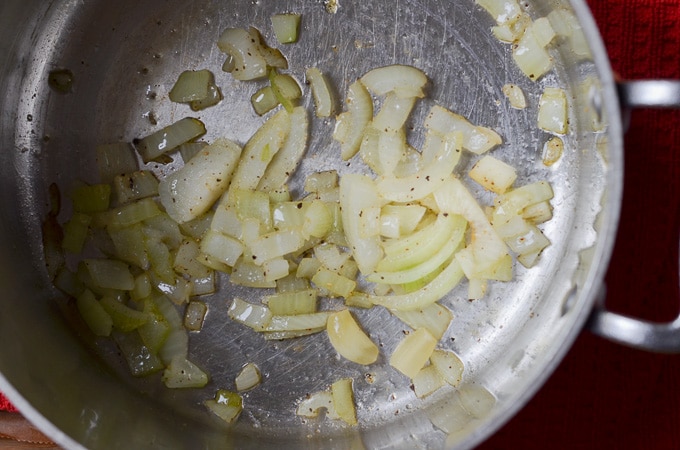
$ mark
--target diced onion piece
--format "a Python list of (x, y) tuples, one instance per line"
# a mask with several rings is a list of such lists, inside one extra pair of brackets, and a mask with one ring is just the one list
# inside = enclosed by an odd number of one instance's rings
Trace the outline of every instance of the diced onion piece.
[(96, 160), (101, 182), (106, 183), (112, 181), (115, 176), (126, 173), (130, 173), (138, 169), (138, 164), (132, 148), (128, 142), (121, 142), (120, 143), (106, 144), (98, 145), (95, 150), (96, 154)]
[(328, 390), (320, 391), (307, 395), (307, 397), (300, 401), (296, 410), (296, 415), (303, 417), (312, 418), (318, 417), (322, 409), (326, 409), (326, 416), (330, 419), (338, 419), (340, 418), (335, 408), (332, 393)]
[(124, 204), (133, 201), (148, 197), (152, 197), (158, 195), (158, 187), (159, 183), (151, 171), (143, 170), (145, 171), (136, 171), (129, 173), (118, 175), (114, 178), (113, 184), (118, 204)]
[(213, 271), (200, 263), (197, 259), (200, 254), (200, 246), (197, 242), (190, 238), (184, 238), (177, 250), (174, 257), (173, 264), (173, 269), (177, 272), (191, 278), (204, 278), (209, 276)]
[(81, 252), (84, 244), (88, 236), (89, 226), (92, 220), (92, 217), (86, 214), (74, 212), (70, 219), (63, 225), (63, 238), (61, 244), (62, 249), (73, 254), (77, 254)]
[(83, 263), (93, 283), (101, 288), (123, 290), (129, 291), (133, 289), (134, 285), (134, 278), (130, 271), (128, 265), (121, 261), (110, 259), (84, 259)]
[(244, 248), (243, 243), (237, 239), (214, 230), (208, 230), (201, 241), (200, 248), (203, 253), (228, 266), (233, 267), (236, 263), (239, 257), (243, 254)]
[(96, 336), (110, 336), (113, 325), (113, 320), (106, 310), (95, 297), (91, 291), (85, 290), (82, 294), (77, 297), (76, 303), (78, 311), (88, 327)]
[(510, 219), (514, 216), (519, 215), (525, 208), (534, 204), (552, 199), (554, 195), (551, 185), (545, 181), (538, 181), (514, 189), (505, 193), (494, 200), (495, 208), (492, 219), (494, 227), (503, 223), (504, 218)]
[(499, 261), (507, 255), (507, 249), (505, 244), (495, 231), (481, 207), (464, 185), (456, 177), (451, 177), (443, 186), (434, 193), (436, 203), (441, 211), (461, 215), (467, 219), (472, 231), (471, 242), (467, 247), (456, 254), (456, 259), (460, 262), (463, 270), (468, 278), (478, 278), (477, 274), (497, 265)]
[(564, 149), (564, 144), (562, 139), (557, 136), (552, 136), (544, 145), (543, 150), (542, 161), (545, 166), (550, 166), (556, 163), (561, 157), (563, 153)]
[(110, 202), (111, 186), (108, 184), (97, 184), (93, 185), (82, 185), (74, 188), (70, 195), (74, 211), (84, 213), (93, 213), (106, 211), (109, 207)]
[(264, 298), (263, 301), (274, 315), (288, 315), (307, 314), (316, 312), (317, 306), (317, 297), (316, 292), (312, 289), (298, 291), (284, 292), (271, 295)]
[(356, 409), (354, 402), (354, 396), (351, 378), (344, 378), (334, 382), (331, 386), (331, 393), (335, 409), (340, 419), (352, 426), (357, 425)]
[(166, 387), (171, 388), (200, 388), (205, 386), (208, 382), (208, 375), (192, 362), (185, 358), (177, 357), (170, 362), (163, 374), (162, 379)]
[(263, 115), (276, 107), (280, 103), (274, 92), (271, 86), (266, 86), (256, 91), (251, 97), (251, 103), (255, 112), (259, 115)]
[(290, 130), (281, 148), (273, 157), (258, 185), (258, 190), (269, 192), (280, 187), (286, 183), (295, 170), (307, 147), (309, 124), (308, 114), (305, 108), (301, 106), (294, 108), (290, 114)]
[(429, 365), (422, 368), (412, 379), (413, 387), (415, 393), (417, 397), (422, 398), (427, 396), (444, 386), (444, 381), (439, 373), (434, 366)]
[(380, 206), (381, 202), (377, 189), (373, 180), (367, 176), (355, 174), (347, 174), (340, 179), (340, 202), (342, 221), (347, 241), (360, 271), (365, 274), (371, 273), (383, 256), (381, 241), (378, 235), (370, 237), (361, 237), (359, 215), (361, 210), (375, 206)]
[(301, 89), (297, 81), (290, 74), (279, 74), (274, 70), (269, 71), (269, 77), (272, 89), (277, 99), (290, 114), (292, 112), (296, 102), (302, 95)]
[(245, 391), (253, 388), (260, 384), (261, 380), (261, 375), (258, 367), (253, 363), (247, 363), (238, 374), (235, 379), (235, 383), (237, 391)]
[(377, 96), (385, 95), (389, 92), (393, 92), (399, 97), (403, 98), (412, 97), (416, 97), (420, 98), (424, 97), (424, 93), (423, 89), (428, 81), (427, 76), (419, 69), (412, 66), (398, 65), (391, 65), (372, 69), (360, 78), (361, 83), (370, 91)]
[(434, 105), (425, 120), (424, 125), (426, 129), (443, 136), (447, 136), (450, 132), (458, 132), (462, 133), (462, 148), (476, 154), (482, 154), (502, 143), (502, 138), (494, 131), (489, 128), (474, 125), (461, 115), (452, 112), (438, 105)]
[(349, 86), (345, 102), (347, 110), (337, 116), (333, 135), (333, 139), (340, 143), (341, 151), (341, 158), (346, 161), (356, 154), (360, 146), (364, 130), (369, 123), (373, 116), (373, 102), (369, 93), (362, 83), (358, 81)]
[(447, 401), (437, 403), (433, 408), (428, 409), (428, 416), (435, 427), (447, 434), (456, 433), (464, 429), (473, 419), (469, 412), (461, 405), (459, 392), (455, 391)]
[(500, 160), (489, 155), (484, 155), (473, 167), (469, 172), (470, 177), (486, 189), (498, 194), (501, 194), (511, 187), (517, 177), (516, 171), (514, 167)]
[(240, 162), (233, 176), (230, 189), (244, 189), (255, 190), (264, 174), (267, 167), (276, 154), (282, 147), (290, 131), (291, 123), (290, 114), (284, 110), (280, 110), (261, 126), (244, 146)]
[(445, 381), (456, 388), (461, 382), (464, 369), (463, 363), (457, 355), (453, 351), (435, 349), (430, 358), (431, 363), (437, 370)]
[(206, 69), (200, 70), (191, 70), (183, 71), (180, 75), (169, 93), (169, 97), (171, 101), (181, 103), (187, 103), (199, 100), (203, 100), (207, 98), (209, 94), (209, 86), (212, 80), (212, 73)]
[(520, 39), (526, 29), (532, 22), (531, 18), (528, 14), (523, 12), (514, 22), (508, 22), (492, 27), (492, 32), (497, 39), (503, 42), (509, 43), (513, 43)]
[(205, 125), (198, 119), (190, 117), (186, 117), (143, 138), (135, 142), (135, 145), (142, 158), (147, 163), (185, 143), (193, 140), (205, 134), (206, 132)]
[(326, 268), (334, 272), (339, 273), (343, 265), (347, 262), (350, 257), (349, 253), (341, 251), (339, 247), (335, 245), (327, 243), (318, 244), (314, 249), (314, 255), (322, 264)]
[(461, 280), (463, 276), (463, 272), (460, 265), (454, 258), (433, 280), (421, 288), (415, 291), (403, 294), (395, 295), (370, 295), (366, 298), (371, 303), (384, 306), (389, 309), (398, 310), (415, 310), (424, 308), (442, 298), (456, 286)]
[(146, 323), (149, 319), (149, 315), (141, 311), (136, 310), (109, 296), (105, 296), (100, 299), (99, 303), (110, 317), (114, 328), (123, 332), (129, 332), (138, 328)]
[(292, 315), (279, 316), (273, 315), (267, 327), (262, 331), (271, 332), (285, 332), (323, 329), (326, 325), (331, 312), (327, 311), (321, 311), (312, 313)]
[(297, 42), (301, 18), (301, 14), (288, 13), (284, 14), (275, 14), (271, 16), (272, 26), (278, 42), (282, 44), (293, 43)]
[(328, 171), (316, 172), (311, 174), (306, 177), (304, 187), (306, 192), (314, 193), (331, 189), (338, 187), (338, 173), (334, 170), (330, 170)]
[(502, 90), (509, 102), (512, 107), (518, 109), (522, 109), (526, 108), (527, 104), (526, 99), (524, 93), (521, 88), (516, 84), (507, 83), (503, 86)]
[(436, 302), (421, 309), (408, 311), (393, 310), (390, 312), (410, 327), (414, 329), (423, 328), (427, 329), (436, 339), (441, 339), (453, 319), (453, 314), (449, 309)]
[(113, 331), (112, 336), (117, 345), (129, 368), (132, 375), (136, 377), (140, 377), (149, 375), (163, 369), (163, 363), (156, 354), (150, 352), (137, 333), (126, 333)]
[(551, 44), (553, 40), (556, 36), (556, 33), (551, 24), (548, 18), (544, 17), (534, 20), (532, 26), (532, 31), (534, 34), (539, 45), (546, 47)]
[(214, 84), (214, 80), (211, 79), (211, 83), (208, 87), (208, 95), (204, 99), (192, 101), (189, 103), (190, 107), (193, 111), (199, 111), (215, 105), (221, 101), (223, 97), (221, 92), (219, 88)]
[(461, 149), (460, 133), (454, 132), (446, 135), (441, 148), (431, 163), (424, 167), (417, 173), (405, 177), (383, 176), (377, 180), (377, 189), (381, 197), (391, 201), (404, 203), (419, 200), (429, 195), (441, 185), (450, 175), (460, 159)]
[(356, 282), (337, 273), (331, 271), (321, 266), (314, 275), (311, 280), (318, 288), (323, 289), (324, 293), (328, 293), (332, 296), (347, 297), (353, 292), (356, 287)]
[(522, 11), (517, 0), (476, 0), (477, 4), (483, 7), (493, 18), (498, 24), (510, 23), (515, 21), (520, 15)]
[(416, 97), (399, 97), (394, 91), (388, 92), (379, 111), (375, 116), (372, 122), (372, 126), (377, 129), (383, 131), (394, 131), (402, 129), (415, 104)]
[(293, 252), (301, 248), (305, 241), (299, 230), (291, 229), (271, 232), (261, 236), (251, 243), (250, 250), (255, 264), (260, 265), (270, 260)]
[(575, 55), (583, 58), (587, 58), (591, 56), (590, 48), (579, 21), (577, 17), (570, 11), (561, 7), (550, 12), (547, 17), (556, 33), (560, 36), (568, 38), (569, 47)]
[(241, 150), (238, 145), (228, 139), (219, 139), (206, 147), (185, 164), (182, 168), (173, 173), (166, 176), (159, 184), (159, 191), (161, 202), (167, 212), (175, 221), (182, 223), (196, 218), (205, 213), (222, 194), (227, 190), (233, 173), (238, 163)]
[(230, 277), (229, 279), (231, 283), (248, 287), (265, 288), (272, 288), (276, 287), (276, 282), (266, 280), (265, 273), (263, 266), (254, 264), (252, 261), (241, 257), (236, 263), (231, 271)]
[(335, 101), (326, 77), (317, 67), (311, 67), (306, 70), (306, 80), (309, 82), (314, 101), (315, 109), (315, 113), (317, 117), (330, 117), (333, 113), (335, 109)]
[(547, 72), (552, 69), (553, 63), (552, 59), (546, 49), (543, 47), (533, 31), (533, 26), (529, 25), (525, 30), (522, 36), (513, 48), (513, 59), (522, 72), (531, 80), (536, 81)]
[(285, 277), (289, 274), (289, 269), (290, 265), (288, 261), (282, 257), (278, 257), (269, 260), (262, 264), (264, 275), (265, 281), (275, 281)]
[(379, 352), (378, 348), (365, 333), (353, 317), (349, 310), (345, 309), (331, 314), (327, 323), (327, 333), (330, 342), (338, 353), (345, 358), (358, 364), (366, 365), (374, 363), (377, 359)]
[(506, 239), (509, 248), (514, 252), (518, 254), (523, 254), (534, 253), (539, 251), (550, 245), (550, 241), (535, 225), (527, 223), (527, 231), (519, 235)]
[(389, 361), (390, 365), (411, 379), (415, 377), (429, 359), (437, 344), (437, 339), (432, 336), (426, 329), (420, 328), (407, 334), (399, 343), (392, 354)]
[(490, 391), (482, 386), (471, 384), (466, 384), (460, 387), (458, 391), (461, 405), (471, 416), (478, 419), (482, 419), (486, 417), (496, 404), (496, 398)]
[(546, 131), (562, 134), (566, 133), (568, 128), (567, 105), (567, 100), (565, 91), (562, 88), (548, 87), (544, 89), (539, 101), (538, 118), (538, 127)]
[(411, 233), (416, 227), (424, 215), (426, 208), (422, 206), (414, 204), (404, 205), (397, 205), (389, 204), (382, 207), (380, 219), (380, 234), (389, 238), (398, 238), (403, 235)]
[(116, 256), (122, 260), (145, 270), (149, 268), (149, 261), (145, 245), (145, 236), (141, 224), (136, 224), (126, 227), (108, 227), (107, 232), (114, 246)]
[(267, 64), (261, 52), (261, 47), (259, 41), (252, 38), (251, 34), (246, 30), (241, 28), (227, 28), (221, 35), (217, 43), (218, 46), (221, 51), (230, 55), (233, 59), (233, 68), (230, 72), (234, 78), (241, 81), (261, 78), (267, 76)]
[(267, 45), (260, 31), (253, 27), (249, 27), (248, 32), (255, 41), (259, 43), (259, 50), (268, 67), (273, 68), (284, 69), (284, 70), (288, 68), (288, 62), (283, 54), (278, 49), (270, 47)]
[(313, 200), (306, 209), (304, 213), (304, 221), (302, 227), (302, 232), (304, 236), (308, 236), (320, 238), (326, 235), (331, 230), (333, 220), (332, 213), (323, 201), (319, 200)]
[(232, 302), (228, 310), (228, 314), (230, 318), (257, 331), (264, 331), (270, 323), (272, 318), (272, 314), (269, 309), (263, 306), (249, 303), (236, 297)]
[(223, 421), (227, 423), (232, 423), (238, 418), (243, 408), (243, 402), (241, 396), (236, 393), (222, 389), (217, 391), (214, 399), (204, 401), (204, 406)]
[(201, 330), (208, 309), (206, 303), (199, 301), (193, 300), (188, 303), (185, 311), (184, 322), (184, 326), (190, 331), (197, 331)]
[(536, 203), (525, 208), (522, 212), (522, 218), (535, 224), (544, 223), (552, 218), (552, 207), (548, 201), (541, 201), (543, 202)]

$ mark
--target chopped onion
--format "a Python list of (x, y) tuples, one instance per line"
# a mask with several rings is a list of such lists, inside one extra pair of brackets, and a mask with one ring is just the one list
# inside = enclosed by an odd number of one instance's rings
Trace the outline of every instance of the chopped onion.
[(205, 407), (223, 421), (227, 423), (231, 423), (237, 419), (243, 408), (243, 400), (238, 394), (224, 389), (221, 389), (216, 392), (214, 399), (203, 401)]
[(546, 49), (543, 47), (533, 31), (533, 26), (529, 25), (524, 31), (522, 36), (513, 48), (513, 59), (522, 72), (531, 80), (536, 81), (553, 67), (553, 61)]
[(415, 104), (416, 97), (407, 97), (403, 98), (398, 96), (393, 90), (387, 93), (379, 112), (373, 117), (372, 126), (377, 129), (383, 131), (392, 131), (401, 130), (405, 123)]
[(314, 418), (318, 416), (322, 410), (326, 409), (326, 416), (330, 419), (338, 419), (340, 418), (335, 408), (332, 393), (327, 390), (325, 391), (320, 391), (307, 395), (307, 397), (300, 401), (296, 410), (296, 415), (309, 418)]
[(268, 192), (281, 187), (289, 178), (295, 170), (307, 147), (309, 124), (308, 114), (304, 107), (296, 107), (290, 113), (290, 130), (280, 150), (275, 154), (267, 168), (258, 185), (259, 190)]
[(273, 70), (269, 72), (269, 77), (272, 90), (277, 99), (290, 114), (292, 112), (296, 102), (302, 95), (301, 89), (297, 81), (290, 74), (279, 74)]
[(515, 21), (520, 16), (521, 12), (519, 4), (516, 0), (475, 0), (479, 5), (486, 9), (498, 24), (511, 23)]
[(486, 155), (478, 161), (469, 172), (469, 177), (486, 189), (496, 193), (501, 194), (511, 187), (517, 177), (516, 171), (514, 167), (489, 155)]
[(263, 301), (274, 315), (288, 315), (307, 314), (316, 312), (317, 306), (317, 297), (316, 292), (312, 289), (306, 289), (304, 290), (279, 293), (265, 297)]
[(373, 114), (373, 103), (370, 95), (366, 88), (363, 84), (358, 81), (349, 86), (345, 102), (347, 110), (337, 116), (333, 134), (333, 138), (340, 143), (341, 149), (341, 156), (343, 160), (349, 160), (359, 150), (364, 130), (372, 118)]
[(232, 302), (228, 310), (228, 314), (230, 318), (257, 331), (265, 331), (272, 320), (272, 315), (268, 308), (263, 306), (249, 303), (236, 297)]
[(397, 64), (376, 68), (369, 71), (360, 78), (361, 83), (370, 91), (374, 94), (380, 96), (393, 92), (400, 98), (416, 97), (420, 98), (424, 97), (424, 93), (423, 89), (428, 81), (427, 76), (420, 70), (412, 66), (398, 65)]
[(357, 425), (356, 409), (354, 403), (354, 396), (351, 378), (344, 378), (334, 382), (331, 386), (331, 394), (333, 401), (334, 407), (340, 419), (352, 426)]
[(89, 226), (92, 220), (92, 217), (86, 214), (75, 212), (63, 227), (63, 238), (61, 243), (61, 247), (64, 251), (75, 254), (80, 253), (88, 236)]
[(317, 117), (330, 117), (333, 113), (335, 109), (335, 104), (334, 97), (332, 93), (326, 76), (316, 67), (311, 67), (306, 70), (306, 80), (309, 82), (314, 101), (315, 109), (315, 113)]
[(503, 86), (502, 90), (508, 99), (510, 104), (513, 108), (520, 109), (526, 108), (527, 104), (526, 99), (524, 93), (521, 88), (516, 84), (508, 83)]
[(301, 18), (300, 14), (287, 13), (285, 14), (275, 14), (271, 16), (272, 27), (279, 43), (284, 44), (297, 42)]
[(252, 80), (262, 78), (267, 75), (267, 63), (261, 52), (260, 42), (253, 38), (247, 30), (240, 28), (227, 28), (221, 35), (217, 43), (220, 50), (233, 58), (233, 68), (231, 71), (232, 76), (238, 80)]
[(543, 17), (535, 20), (532, 25), (532, 30), (539, 45), (545, 48), (552, 43), (553, 39), (556, 37), (556, 33), (551, 24), (548, 18)]
[(394, 315), (410, 327), (414, 329), (423, 328), (427, 329), (433, 337), (440, 340), (448, 328), (453, 318), (452, 311), (436, 302), (421, 309), (408, 311), (390, 310)]
[(417, 397), (423, 398), (431, 394), (443, 386), (445, 383), (440, 374), (433, 365), (429, 365), (424, 367), (413, 377), (412, 382), (414, 391)]
[(164, 371), (162, 379), (167, 388), (200, 388), (205, 386), (209, 380), (208, 375), (196, 365), (187, 359), (179, 357), (173, 359)]
[(247, 363), (238, 374), (235, 379), (235, 383), (237, 391), (244, 391), (249, 390), (255, 387), (260, 384), (261, 380), (261, 375), (258, 367), (253, 363)]
[(554, 136), (544, 143), (542, 161), (545, 166), (550, 166), (556, 163), (561, 157), (563, 153), (564, 149), (564, 144), (562, 139), (558, 136)]
[(138, 169), (138, 164), (134, 154), (133, 149), (129, 143), (125, 142), (99, 145), (95, 149), (96, 155), (96, 159), (101, 182), (106, 183), (111, 182), (116, 175), (133, 172)]
[(82, 185), (73, 189), (70, 195), (74, 211), (84, 213), (94, 213), (106, 211), (109, 207), (110, 202), (111, 188), (110, 184), (97, 184), (93, 185)]
[(249, 140), (243, 148), (242, 156), (233, 176), (230, 189), (246, 189), (255, 190), (263, 176), (271, 160), (282, 147), (290, 131), (291, 117), (285, 110), (280, 110), (267, 121)]
[(91, 331), (97, 336), (110, 336), (113, 325), (113, 320), (104, 307), (99, 302), (91, 291), (85, 290), (82, 294), (77, 297), (76, 305), (81, 316)]
[(159, 191), (161, 202), (169, 215), (178, 222), (182, 223), (196, 218), (206, 212), (212, 205), (227, 189), (241, 153), (240, 147), (228, 139), (219, 139), (205, 148), (191, 159), (180, 169), (164, 178), (159, 185)]
[(191, 70), (183, 71), (179, 76), (173, 87), (168, 94), (171, 101), (181, 103), (189, 103), (194, 101), (203, 100), (207, 98), (209, 94), (209, 85), (214, 82), (211, 71), (204, 69), (200, 70)]
[(457, 355), (453, 351), (435, 349), (430, 357), (431, 364), (435, 367), (445, 381), (456, 388), (461, 382), (464, 369), (463, 363)]
[(255, 112), (259, 115), (263, 115), (268, 112), (275, 108), (279, 103), (279, 101), (274, 92), (271, 86), (266, 86), (256, 91), (251, 97), (251, 103)]
[(347, 297), (353, 292), (356, 286), (356, 282), (337, 273), (331, 271), (321, 266), (314, 275), (311, 280), (316, 287), (321, 289), (330, 296)]
[(437, 339), (432, 336), (426, 329), (420, 328), (406, 335), (399, 343), (392, 354), (389, 361), (390, 365), (411, 379), (415, 377), (429, 359), (437, 344)]
[(501, 137), (494, 131), (488, 128), (473, 125), (467, 119), (460, 115), (452, 112), (438, 105), (434, 105), (425, 120), (424, 125), (426, 129), (445, 137), (453, 132), (458, 132), (462, 133), (462, 148), (477, 154), (481, 154), (490, 150), (494, 147), (502, 143)]
[(93, 283), (103, 288), (122, 290), (131, 290), (134, 286), (134, 279), (127, 264), (113, 259), (84, 259), (83, 263)]
[(329, 340), (335, 349), (340, 355), (349, 360), (358, 364), (366, 365), (371, 364), (376, 361), (379, 353), (378, 348), (365, 333), (353, 317), (349, 310), (345, 309), (334, 313), (329, 316), (327, 323), (327, 333)]
[(208, 309), (206, 303), (199, 301), (193, 300), (189, 302), (185, 311), (184, 322), (184, 326), (190, 331), (197, 331), (201, 330)]
[(135, 145), (141, 156), (145, 162), (153, 160), (185, 143), (193, 140), (205, 134), (206, 132), (205, 125), (198, 119), (190, 117), (186, 117), (158, 131), (135, 142)]
[(458, 391), (461, 405), (471, 416), (478, 419), (482, 419), (486, 417), (496, 404), (496, 398), (490, 391), (482, 386), (471, 384), (467, 384), (460, 387)]
[(115, 176), (113, 182), (114, 190), (118, 204), (122, 204), (148, 197), (152, 197), (158, 195), (158, 187), (159, 183), (151, 171), (142, 170)]
[(566, 94), (562, 88), (546, 87), (543, 92), (539, 100), (538, 119), (538, 127), (546, 131), (553, 132), (559, 134), (565, 134), (568, 128), (567, 105), (567, 101)]

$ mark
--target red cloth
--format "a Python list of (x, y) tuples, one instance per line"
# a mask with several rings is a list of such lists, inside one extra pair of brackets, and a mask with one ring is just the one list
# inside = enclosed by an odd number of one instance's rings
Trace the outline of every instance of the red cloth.
[(16, 409), (2, 393), (0, 393), (0, 411), (18, 412), (17, 411)]
[[(494, 436), (482, 445), (483, 449), (639, 448), (680, 449), (680, 356), (650, 354), (609, 343), (584, 331), (554, 374), (524, 409)], [(680, 227), (680, 126), (680, 111), (639, 111), (634, 113), (631, 127), (626, 137), (626, 183), (620, 231), (608, 276), (608, 306), (616, 311), (658, 320), (672, 320), (678, 313), (678, 231)], [(680, 0), (590, 0), (589, 4), (604, 37), (614, 70), (627, 79), (652, 78), (680, 78)], [(0, 410), (14, 409), (0, 393)]]
[[(680, 356), (651, 354), (626, 348), (600, 339), (585, 331), (579, 338), (555, 373), (525, 408), (495, 435), (480, 447), (485, 450), (514, 448), (531, 449), (680, 449)], [(635, 111), (626, 138), (624, 199), (619, 233), (607, 278), (607, 306), (612, 310), (653, 320), (669, 321), (678, 315), (678, 238), (680, 227), (680, 111)], [(603, 37), (614, 69), (623, 79), (660, 78), (680, 78), (680, 0), (588, 0)]]

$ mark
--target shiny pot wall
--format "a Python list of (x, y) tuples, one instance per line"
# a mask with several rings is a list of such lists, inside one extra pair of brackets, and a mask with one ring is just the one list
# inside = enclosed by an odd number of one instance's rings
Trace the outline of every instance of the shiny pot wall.
[[(555, 68), (536, 84), (522, 75), (511, 60), (510, 47), (495, 40), (489, 30), (493, 23), (488, 14), (471, 1), (424, 0), (343, 2), (333, 15), (319, 2), (214, 0), (137, 2), (5, 0), (0, 8), (3, 97), (0, 101), (1, 172), (0, 277), (3, 293), (0, 320), (0, 387), (22, 411), (58, 443), (68, 448), (260, 448), (271, 446), (298, 448), (394, 448), (472, 446), (497, 429), (530, 398), (564, 355), (590, 313), (609, 259), (618, 217), (622, 176), (621, 129), (614, 81), (594, 24), (583, 2), (524, 2), (533, 18), (544, 16), (557, 7), (574, 8), (591, 48), (591, 57), (575, 56), (567, 42), (554, 48)], [(372, 67), (395, 63), (420, 66), (432, 79), (429, 97), (480, 124), (496, 129), (505, 141), (493, 154), (518, 168), (520, 184), (547, 178), (555, 190), (554, 217), (544, 228), (552, 243), (533, 270), (517, 268), (514, 282), (493, 284), (484, 300), (468, 303), (463, 285), (441, 300), (457, 317), (440, 344), (457, 352), (466, 364), (461, 391), (443, 390), (423, 400), (416, 399), (406, 379), (388, 367), (387, 358), (403, 334), (403, 326), (385, 311), (355, 311), (381, 348), (381, 357), (375, 366), (361, 367), (340, 361), (325, 338), (303, 338), (297, 342), (266, 342), (226, 318), (226, 300), (236, 294), (255, 300), (258, 294), (229, 286), (226, 278), (221, 280), (222, 292), (208, 299), (210, 310), (204, 330), (191, 336), (192, 358), (211, 373), (211, 383), (202, 390), (166, 390), (156, 377), (141, 380), (130, 377), (114, 347), (89, 339), (72, 323), (72, 305), (51, 285), (42, 255), (41, 226), (49, 207), (48, 187), (53, 182), (65, 189), (78, 180), (95, 182), (93, 148), (102, 142), (133, 141), (192, 112), (168, 100), (167, 93), (181, 70), (211, 68), (225, 97), (220, 104), (197, 115), (208, 125), (207, 141), (222, 135), (243, 144), (263, 120), (252, 113), (249, 99), (257, 85), (237, 82), (219, 70), (224, 58), (214, 45), (224, 27), (256, 26), (273, 43), (269, 16), (286, 10), (303, 13), (300, 43), (282, 48), (294, 75), (302, 80), (305, 67), (316, 65), (329, 75), (338, 93)], [(305, 423), (294, 415), (295, 401), (343, 376), (354, 377), (360, 425), (355, 431), (324, 421)], [(536, 129), (537, 100), (545, 86), (560, 86), (568, 91), (570, 123), (562, 159), (551, 168), (541, 164), (541, 149), (548, 135)], [(260, 365), (265, 381), (245, 395), (246, 411), (230, 430), (213, 420), (200, 405), (220, 387), (230, 387), (239, 368), (251, 359)], [(331, 139), (332, 120), (312, 123), (310, 150), (290, 185), (298, 191), (305, 174), (322, 169), (356, 170), (342, 165)], [(491, 392), (497, 401), (491, 410), (472, 418), (457, 406), (481, 390)], [(506, 82), (518, 83), (526, 92), (530, 107), (521, 111), (510, 108), (500, 89)], [(64, 68), (74, 74), (72, 92), (62, 94), (49, 87), (49, 73)], [(425, 108), (415, 110), (413, 123), (423, 121)], [(432, 423), (446, 421), (447, 434)], [(161, 176), (165, 168), (151, 167)]]

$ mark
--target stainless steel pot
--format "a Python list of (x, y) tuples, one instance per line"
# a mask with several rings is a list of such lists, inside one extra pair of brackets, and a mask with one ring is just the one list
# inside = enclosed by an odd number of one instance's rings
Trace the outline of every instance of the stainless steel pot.
[[(5, 0), (0, 7), (1, 84), (5, 93), (0, 101), (1, 159), (0, 284), (3, 290), (0, 324), (0, 387), (23, 413), (58, 443), (67, 448), (398, 448), (472, 447), (495, 431), (529, 399), (558, 364), (590, 316), (592, 329), (610, 338), (646, 348), (679, 352), (678, 322), (657, 326), (613, 315), (597, 303), (616, 232), (622, 188), (622, 125), (616, 84), (594, 23), (583, 1), (523, 1), (533, 18), (566, 7), (577, 15), (591, 51), (590, 58), (577, 57), (565, 43), (554, 50), (555, 69), (537, 83), (527, 80), (513, 64), (508, 48), (490, 35), (491, 17), (471, 1), (423, 0), (341, 2), (336, 14), (329, 13), (321, 2), (217, 0), (136, 2)], [(271, 40), (270, 14), (290, 10), (304, 14), (300, 43), (284, 47), (292, 72), (301, 79), (306, 66), (316, 65), (329, 74), (339, 93), (369, 68), (390, 63), (413, 64), (425, 70), (433, 81), (430, 97), (477, 122), (497, 129), (505, 143), (495, 153), (519, 168), (520, 183), (547, 178), (555, 188), (554, 217), (544, 228), (552, 243), (535, 269), (518, 269), (515, 282), (494, 284), (484, 300), (468, 303), (463, 286), (441, 301), (457, 316), (442, 342), (462, 356), (467, 368), (462, 393), (446, 389), (422, 401), (415, 398), (407, 381), (390, 369), (385, 360), (398, 341), (404, 327), (380, 311), (356, 313), (383, 349), (377, 366), (359, 367), (339, 361), (325, 339), (304, 339), (294, 342), (266, 343), (226, 318), (225, 303), (232, 290), (213, 296), (205, 329), (191, 337), (192, 358), (210, 371), (213, 380), (205, 390), (167, 391), (156, 378), (139, 380), (128, 375), (115, 351), (102, 344), (87, 344), (68, 323), (68, 310), (47, 277), (41, 243), (41, 223), (48, 210), (48, 184), (67, 186), (75, 180), (93, 181), (93, 147), (100, 143), (134, 139), (190, 113), (167, 99), (167, 92), (182, 69), (213, 69), (226, 99), (199, 115), (208, 125), (207, 141), (222, 135), (243, 143), (263, 121), (252, 113), (248, 100), (256, 85), (236, 82), (218, 69), (223, 62), (214, 42), (227, 26), (256, 26)], [(309, 392), (323, 388), (342, 375), (354, 377), (361, 426), (352, 431), (325, 421), (304, 424), (294, 413), (295, 402)], [(541, 148), (547, 136), (535, 127), (538, 97), (544, 86), (567, 88), (570, 100), (570, 128), (562, 161), (549, 168), (541, 165)], [(210, 419), (199, 404), (219, 387), (229, 387), (240, 366), (252, 359), (260, 365), (266, 380), (246, 396), (246, 410), (236, 425), (227, 430)], [(318, 169), (341, 167), (329, 133), (332, 123), (315, 121), (312, 130), (312, 145), (296, 179)], [(678, 105), (675, 84), (623, 85), (623, 99), (633, 105)], [(483, 386), (497, 399), (490, 412), (474, 417), (452, 413), (460, 399)], [(524, 111), (510, 109), (500, 88), (509, 81), (522, 85), (531, 105)], [(68, 68), (74, 75), (73, 91), (64, 95), (48, 87), (49, 72)], [(431, 417), (451, 413), (447, 434), (432, 424)], [(424, 109), (416, 111), (415, 123), (424, 117)]]

